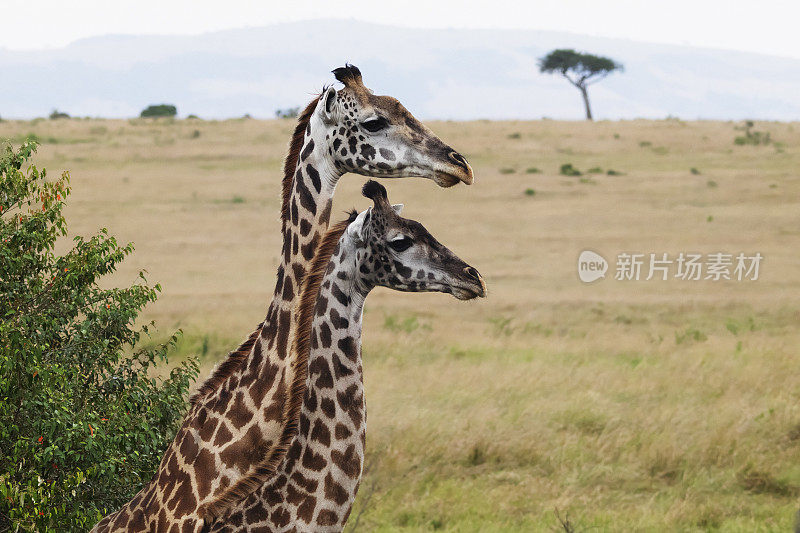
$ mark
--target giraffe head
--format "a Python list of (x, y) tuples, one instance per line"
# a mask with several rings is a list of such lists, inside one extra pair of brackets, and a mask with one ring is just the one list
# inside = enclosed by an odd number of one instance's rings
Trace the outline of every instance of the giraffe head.
[(487, 295), (485, 284), (479, 272), (437, 241), (419, 222), (404, 218), (399, 215), (403, 205), (391, 205), (388, 200), (386, 188), (371, 179), (363, 187), (362, 194), (374, 201), (374, 206), (360, 213), (347, 228), (347, 237), (357, 244), (356, 255), (362, 282), (369, 288), (373, 286), (382, 286), (401, 291), (414, 292), (432, 291), (450, 293), (458, 299), (466, 300)]
[(422, 177), (431, 179), (444, 188), (460, 183), (471, 184), (473, 180), (473, 172), (465, 158), (438, 138), (433, 132), (417, 120), (399, 101), (392, 97), (375, 95), (363, 84), (360, 70), (350, 64), (332, 71), (337, 79), (345, 86), (337, 91), (334, 87), (326, 88), (318, 101), (315, 112), (324, 125), (325, 137), (334, 165), (342, 172), (349, 172), (378, 177)]

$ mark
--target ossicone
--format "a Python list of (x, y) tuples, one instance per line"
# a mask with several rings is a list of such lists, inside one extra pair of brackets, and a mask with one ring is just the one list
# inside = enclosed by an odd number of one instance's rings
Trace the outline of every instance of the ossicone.
[(388, 204), (388, 197), (387, 192), (384, 186), (374, 180), (368, 180), (362, 188), (362, 192), (363, 196), (372, 200), (376, 206), (384, 204)]
[(358, 87), (363, 87), (362, 75), (360, 71), (356, 66), (349, 64), (345, 64), (345, 66), (334, 69), (332, 72), (337, 80), (342, 83), (347, 87), (353, 88)]

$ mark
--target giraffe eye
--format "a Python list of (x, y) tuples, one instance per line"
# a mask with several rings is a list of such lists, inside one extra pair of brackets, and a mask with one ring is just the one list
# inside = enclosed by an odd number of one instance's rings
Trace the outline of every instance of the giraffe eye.
[(393, 250), (397, 252), (401, 252), (407, 250), (413, 243), (411, 238), (404, 236), (402, 236), (389, 242), (388, 244)]
[(379, 131), (385, 128), (389, 125), (388, 120), (383, 117), (378, 117), (373, 119), (368, 120), (361, 123), (362, 127), (368, 131), (374, 133)]

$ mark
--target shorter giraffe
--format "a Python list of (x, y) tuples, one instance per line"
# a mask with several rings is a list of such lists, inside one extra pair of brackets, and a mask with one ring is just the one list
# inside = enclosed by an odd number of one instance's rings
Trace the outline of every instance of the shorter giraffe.
[(411, 292), (434, 291), (449, 293), (462, 300), (485, 296), (485, 285), (478, 271), (465, 263), (432, 237), (420, 223), (399, 217), (401, 205), (390, 206), (384, 186), (370, 180), (363, 188), (363, 194), (373, 200), (375, 206), (335, 226), (327, 232), (316, 253), (299, 305), (299, 334), (295, 345), (298, 352), (308, 354), (307, 385), (300, 417), (299, 432), (292, 442), (285, 460), (272, 480), (211, 525), (210, 531), (341, 531), (348, 517), (361, 479), (366, 435), (366, 415), (361, 354), (361, 329), (363, 306), (368, 294), (376, 285)]

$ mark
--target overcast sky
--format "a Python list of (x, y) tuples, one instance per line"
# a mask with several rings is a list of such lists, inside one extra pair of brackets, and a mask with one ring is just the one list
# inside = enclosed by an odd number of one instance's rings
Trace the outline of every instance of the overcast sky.
[(471, 1), (467, 0), (333, 1), (294, 0), (281, 2), (236, 0), (0, 0), (0, 48), (29, 49), (60, 47), (80, 38), (110, 34), (197, 34), (211, 31), (317, 18), (352, 18), (371, 22), (411, 27), (510, 28), (551, 30), (646, 41), (741, 50), (800, 58), (800, 32), (796, 29), (800, 16), (800, 3), (796, 0), (762, 0), (755, 2), (728, 0), (629, 0)]

